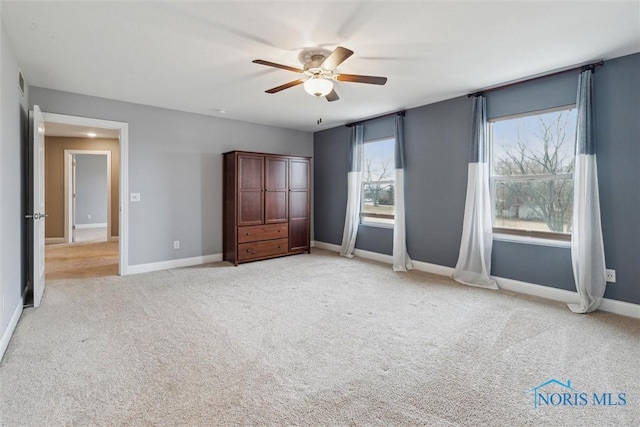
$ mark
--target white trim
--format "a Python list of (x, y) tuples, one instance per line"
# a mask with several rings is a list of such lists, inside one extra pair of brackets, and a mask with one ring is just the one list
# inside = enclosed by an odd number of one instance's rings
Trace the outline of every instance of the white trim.
[(542, 246), (557, 247), (571, 249), (571, 241), (565, 241), (552, 239), (548, 239), (533, 237), (514, 235), (507, 234), (501, 233), (493, 233), (492, 236), (494, 241), (501, 241), (524, 244), (530, 244)]
[(128, 274), (137, 274), (158, 271), (204, 264), (215, 262), (219, 262), (223, 260), (222, 253), (217, 254), (187, 258), (177, 259), (152, 263), (133, 265), (128, 266)]
[(496, 117), (487, 120), (487, 122), (491, 124), (496, 122), (531, 116), (561, 111), (566, 111), (578, 108), (577, 107), (576, 103), (573, 103), (560, 106), (530, 111), (514, 114)]
[(640, 305), (611, 299), (603, 298), (599, 307), (598, 310), (617, 314), (640, 319)]
[(76, 224), (76, 229), (81, 229), (98, 228), (102, 228), (107, 227), (108, 224), (106, 223), (91, 223), (89, 224)]
[(120, 150), (119, 154), (120, 162), (120, 166), (119, 170), (120, 176), (119, 182), (120, 194), (119, 207), (120, 205), (119, 232), (119, 252), (120, 256), (119, 265), (119, 273), (122, 277), (128, 274), (128, 243), (129, 233), (128, 196), (129, 189), (128, 170), (128, 161), (129, 157), (128, 144), (128, 123), (122, 123), (120, 130)]
[(63, 237), (53, 237), (51, 238), (45, 238), (45, 244), (53, 244), (66, 243), (66, 239)]
[(0, 341), (0, 362), (3, 357), (20, 318), (23, 311), (23, 306), (24, 302), (22, 297), (19, 298), (18, 304), (4, 332)]
[[(566, 303), (576, 303), (579, 298), (577, 292), (500, 277), (490, 276), (498, 283), (499, 289), (538, 297), (550, 300)], [(640, 319), (640, 305), (611, 299), (603, 298), (598, 310)], [(449, 277), (453, 274), (454, 269), (450, 267), (413, 260), (414, 267), (416, 270), (439, 275)], [(392, 264), (392, 256), (356, 249), (353, 255), (389, 264)], [(340, 246), (320, 241), (313, 241), (312, 247), (329, 250), (336, 252), (340, 252)]]
[(450, 277), (453, 276), (454, 268), (425, 262), (412, 260), (415, 268), (417, 270), (433, 274)]
[(338, 245), (332, 244), (326, 242), (318, 241), (314, 240), (312, 243), (312, 247), (329, 250), (335, 252), (340, 252), (342, 246)]
[(543, 298), (564, 303), (578, 303), (578, 296), (576, 292), (525, 282), (511, 279), (492, 276), (497, 282), (500, 289)]
[(124, 276), (128, 274), (128, 230), (129, 226), (128, 207), (128, 200), (127, 195), (129, 190), (128, 173), (128, 161), (129, 157), (128, 146), (128, 123), (106, 120), (49, 113), (43, 113), (46, 122), (60, 123), (72, 125), (89, 126), (108, 129), (118, 129), (120, 133), (119, 136), (119, 156), (120, 160), (119, 169), (120, 176), (119, 185), (119, 204), (120, 208), (119, 221), (119, 263), (119, 275)]
[[(392, 264), (393, 260), (391, 255), (382, 254), (374, 252), (358, 249), (354, 249), (354, 256), (363, 258), (384, 263)], [(342, 246), (319, 241), (314, 241), (312, 246), (318, 248), (330, 250), (336, 252), (340, 252)]]

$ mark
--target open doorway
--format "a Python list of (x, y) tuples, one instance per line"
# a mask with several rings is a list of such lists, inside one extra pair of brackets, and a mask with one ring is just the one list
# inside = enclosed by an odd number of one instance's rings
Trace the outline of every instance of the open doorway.
[(119, 165), (112, 165), (112, 152), (118, 158), (118, 147), (117, 140), (107, 140), (101, 142), (107, 146), (111, 145), (112, 150), (88, 150), (64, 149), (64, 197), (65, 201), (64, 218), (65, 224), (64, 228), (65, 242), (70, 243), (84, 243), (101, 242), (118, 239), (118, 224), (113, 224), (112, 217), (118, 215), (112, 215), (112, 204), (117, 204), (119, 183), (117, 179), (112, 183), (112, 176), (118, 169)]
[[(46, 156), (45, 140), (46, 136), (55, 136), (56, 127), (64, 129), (60, 136), (93, 138), (98, 136), (98, 131), (109, 131), (117, 135), (118, 160), (111, 163), (118, 165), (118, 171), (113, 175), (118, 177), (119, 183), (115, 196), (117, 201), (110, 206), (116, 211), (112, 216), (112, 222), (118, 221), (118, 233), (117, 240), (109, 240), (103, 243), (114, 244), (114, 261), (108, 275), (115, 274), (126, 275), (128, 268), (128, 208), (126, 195), (128, 191), (128, 123), (42, 112), (38, 105), (34, 105), (33, 110), (29, 112), (30, 130), (30, 141), (27, 145), (27, 167), (28, 209), (24, 218), (31, 221), (32, 227), (27, 227), (28, 250), (26, 255), (28, 267), (27, 284), (25, 291), (25, 306), (39, 307), (45, 290), (46, 280), (45, 270), (52, 266), (46, 264), (54, 258), (45, 256), (45, 237), (47, 225), (53, 223), (47, 208), (62, 219), (62, 229), (68, 228), (64, 225), (68, 223), (60, 213), (68, 205), (63, 202), (58, 206), (46, 205), (45, 195), (46, 179), (45, 154)], [(68, 234), (52, 237), (64, 245), (68, 252), (63, 257), (79, 266), (86, 265), (88, 250), (68, 243)], [(61, 271), (74, 271), (74, 265), (62, 265)], [(100, 269), (100, 265), (95, 267), (99, 275), (105, 275)], [(64, 178), (60, 186), (64, 192)], [(71, 274), (67, 278), (79, 277)]]
[(126, 275), (127, 236), (126, 171), (128, 124), (95, 119), (44, 113), (45, 123), (45, 172), (45, 207), (47, 214), (45, 222), (45, 280), (118, 275)]
[(120, 154), (119, 130), (49, 122), (45, 122), (45, 209), (48, 215), (45, 222), (45, 280), (119, 275), (119, 231), (118, 214)]

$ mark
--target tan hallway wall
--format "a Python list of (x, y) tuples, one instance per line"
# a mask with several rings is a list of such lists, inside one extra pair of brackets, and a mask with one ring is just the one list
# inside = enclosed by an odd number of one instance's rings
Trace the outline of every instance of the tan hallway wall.
[(48, 216), (45, 221), (45, 238), (64, 238), (64, 150), (86, 150), (111, 151), (111, 206), (112, 236), (119, 236), (119, 139), (56, 137), (46, 136), (45, 141), (45, 209)]

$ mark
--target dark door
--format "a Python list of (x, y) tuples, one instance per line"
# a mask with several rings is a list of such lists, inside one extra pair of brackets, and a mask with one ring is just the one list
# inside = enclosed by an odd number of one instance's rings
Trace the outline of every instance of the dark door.
[(263, 223), (264, 217), (264, 157), (252, 155), (238, 154), (238, 215), (237, 222), (238, 226), (257, 225)]
[(289, 247), (290, 251), (309, 251), (310, 247), (309, 236), (310, 219), (309, 194), (309, 159), (290, 159), (289, 164)]
[(265, 159), (265, 223), (273, 223), (286, 222), (288, 218), (287, 202), (288, 188), (287, 184), (288, 178), (288, 159), (284, 158), (267, 156)]

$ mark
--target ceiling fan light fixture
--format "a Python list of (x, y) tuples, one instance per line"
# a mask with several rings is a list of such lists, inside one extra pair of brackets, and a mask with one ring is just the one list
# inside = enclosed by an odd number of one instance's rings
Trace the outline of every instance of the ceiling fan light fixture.
[(326, 96), (328, 94), (333, 90), (333, 82), (322, 77), (318, 75), (315, 75), (310, 78), (304, 82), (304, 88), (307, 93), (313, 96), (318, 97)]

